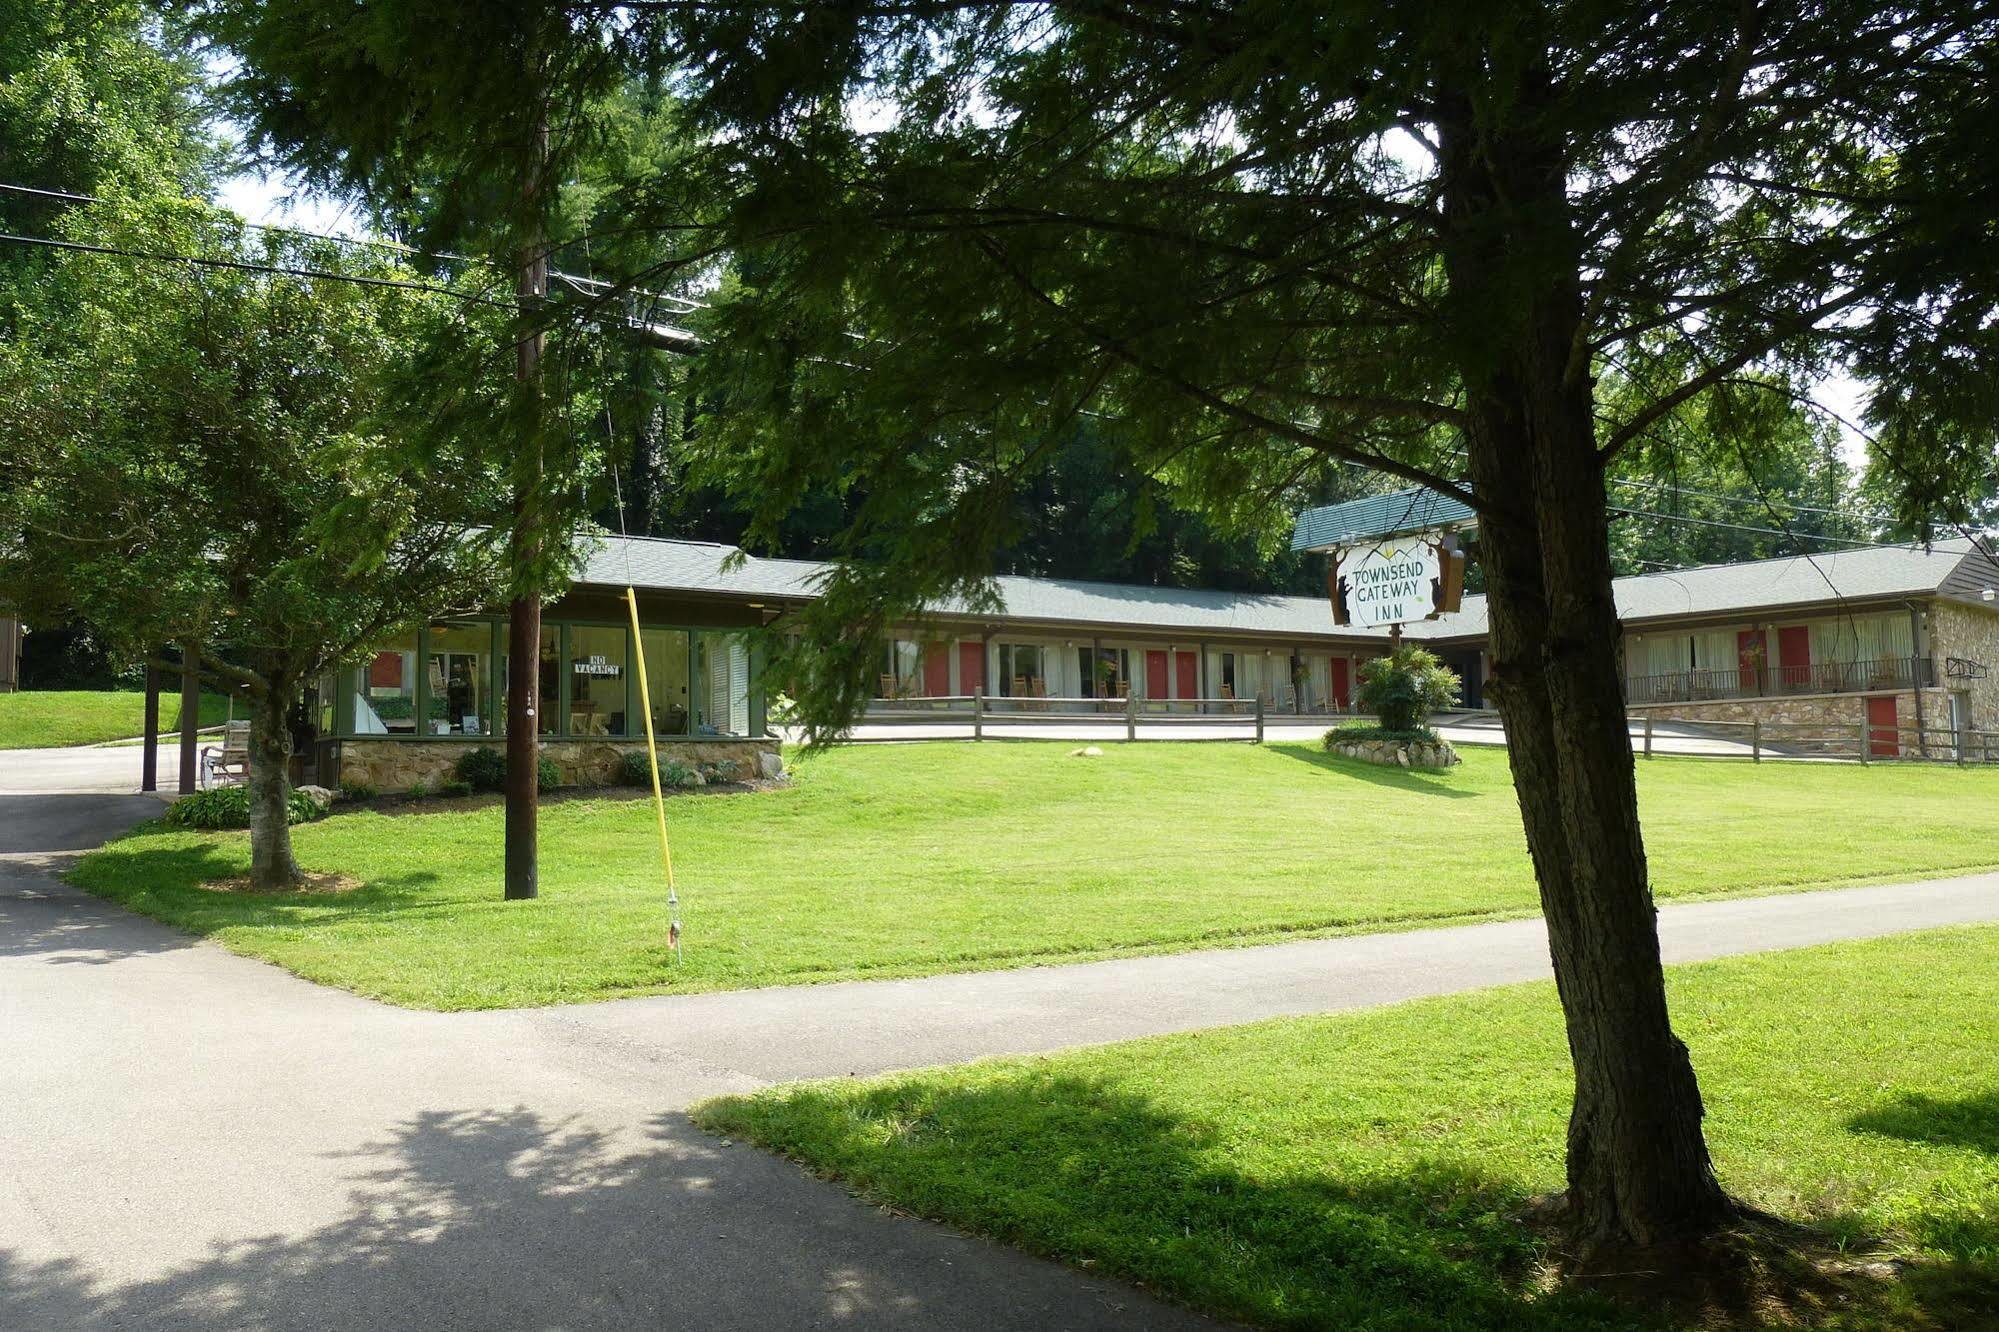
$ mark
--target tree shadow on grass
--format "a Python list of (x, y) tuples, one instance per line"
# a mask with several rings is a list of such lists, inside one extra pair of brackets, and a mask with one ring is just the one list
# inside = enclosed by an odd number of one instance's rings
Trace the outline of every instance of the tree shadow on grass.
[[(619, 1134), (518, 1109), (419, 1112), (380, 1140), (334, 1157), (346, 1196), (306, 1212), (328, 1218), (280, 1233), (227, 1238), (180, 1263), (156, 1263), (142, 1245), (125, 1271), (166, 1267), (136, 1278), (71, 1257), (31, 1259), (0, 1247), (0, 1328), (98, 1329), (652, 1327), (669, 1328), (1147, 1326), (1141, 1309), (1111, 1313), (1132, 1295), (918, 1223), (883, 1216), (755, 1151), (722, 1147), (677, 1116), (662, 1116), (646, 1134)], [(131, 1206), (160, 1206), (166, 1233), (189, 1223), (174, 1200), (142, 1196)], [(285, 1187), (258, 1185), (250, 1210), (279, 1198), (283, 1215), (293, 1211)]]
[(163, 845), (132, 841), (111, 842), (69, 872), (68, 882), (96, 895), (202, 935), (227, 926), (332, 924), (355, 917), (389, 919), (402, 914), (458, 907), (458, 903), (427, 900), (421, 893), (441, 877), (433, 871), (415, 870), (382, 876), (348, 892), (261, 894), (228, 891), (215, 885), (216, 881), (244, 874), (247, 868), (246, 856), (228, 854), (222, 844), (206, 840), (182, 845)]
[(1913, 1142), (1972, 1148), (1988, 1155), (1999, 1156), (1999, 1091), (1987, 1091), (1953, 1099), (1937, 1098), (1918, 1092), (1904, 1093), (1892, 1101), (1849, 1118), (1848, 1127), (1854, 1131), (1902, 1139)]
[(1480, 793), (1453, 783), (1450, 769), (1406, 769), (1370, 763), (1299, 745), (1276, 745), (1269, 747), (1270, 752), (1307, 763), (1343, 777), (1411, 793), (1450, 799), (1475, 799)]
[(1773, 1286), (1762, 1269), (1707, 1282), (1674, 1309), (1614, 1303), (1600, 1292), (1562, 1284), (1550, 1275), (1556, 1237), (1529, 1220), (1534, 1204), (1522, 1182), (1438, 1155), (1348, 1177), (1304, 1154), (1281, 1173), (1255, 1175), (1237, 1167), (1237, 1140), (1106, 1082), (1028, 1069), (947, 1086), (916, 1076), (868, 1087), (819, 1084), (712, 1102), (694, 1113), (710, 1129), (746, 1137), (847, 1182), (870, 1200), (916, 1212), (1071, 1263), (1140, 1283), (1179, 1302), (1256, 1325), (1368, 1329), (1637, 1329), (1693, 1326), (1956, 1327), (1999, 1286), (1992, 1265), (1958, 1264), (1905, 1273), (1898, 1281), (1850, 1273), (1825, 1281), (1806, 1263), (1804, 1278)]

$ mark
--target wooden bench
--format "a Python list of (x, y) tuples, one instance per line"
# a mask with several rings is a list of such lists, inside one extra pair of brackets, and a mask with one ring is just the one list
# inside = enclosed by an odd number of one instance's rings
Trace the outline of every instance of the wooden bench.
[(201, 787), (207, 789), (217, 784), (218, 780), (225, 779), (231, 782), (241, 782), (248, 779), (248, 754), (251, 726), (249, 721), (230, 721), (225, 723), (221, 748), (208, 749), (203, 756), (201, 772)]

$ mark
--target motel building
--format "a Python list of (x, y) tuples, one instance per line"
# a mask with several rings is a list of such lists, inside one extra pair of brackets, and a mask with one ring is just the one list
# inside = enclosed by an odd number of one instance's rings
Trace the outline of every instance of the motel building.
[[(1966, 733), (1999, 731), (1999, 568), (1966, 540), (1920, 549), (1873, 547), (1617, 579), (1626, 693), (1633, 717), (1692, 724), (1766, 721), (1869, 734), (1872, 754), (1897, 757), (1914, 743), (1894, 728), (1925, 728), (1932, 756), (1948, 756)], [(882, 719), (937, 712), (981, 694), (994, 711), (1113, 711), (1166, 716), (1261, 706), (1268, 717), (1332, 718), (1351, 711), (1358, 665), (1388, 650), (1388, 630), (1335, 625), (1328, 599), (1002, 575), (998, 614), (943, 604), (882, 644), (874, 710)], [(598, 537), (572, 590), (545, 609), (536, 673), (544, 748), (572, 784), (610, 781), (625, 751), (644, 744), (637, 671), (643, 658), (662, 752), (692, 763), (730, 758), (746, 773), (775, 765), (779, 742), (770, 725), (760, 632), (782, 632), (786, 613), (813, 598), (821, 563), (756, 557), (716, 543)], [(440, 621), (378, 648), (367, 662), (318, 684), (301, 761), (323, 782), (359, 781), (388, 791), (441, 780), (464, 749), (498, 742), (509, 672), (504, 618)], [(1293, 544), (1304, 551), (1335, 548), (1394, 525), (1468, 531), (1471, 513), (1441, 496), (1406, 492), (1302, 514)], [(1403, 625), (1403, 638), (1430, 648), (1464, 679), (1464, 707), (1482, 707), (1489, 672), (1484, 597), (1470, 594), (1456, 613)], [(642, 629), (634, 642), (622, 593), (636, 588)]]

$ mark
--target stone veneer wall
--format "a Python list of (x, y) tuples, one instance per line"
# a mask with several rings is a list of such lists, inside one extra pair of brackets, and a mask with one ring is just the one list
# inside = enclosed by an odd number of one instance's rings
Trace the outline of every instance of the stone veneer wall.
[(1945, 671), (1947, 658), (1955, 657), (1984, 665), (1988, 673), (1981, 679), (1939, 679), (1945, 689), (1968, 693), (1973, 730), (1999, 732), (1999, 611), (1987, 611), (1979, 607), (1937, 600), (1929, 606), (1930, 649), (1940, 676)]
[[(341, 739), (338, 781), (371, 786), (384, 793), (405, 790), (420, 781), (433, 788), (451, 777), (453, 767), (460, 755), (479, 747), (504, 748), (503, 737), (462, 740)], [(625, 752), (644, 753), (644, 741), (554, 740), (541, 742), (541, 753), (556, 763), (565, 786), (607, 785), (617, 781)], [(777, 739), (714, 739), (710, 740), (662, 740), (657, 747), (662, 760), (676, 759), (693, 768), (704, 762), (735, 761), (746, 779), (758, 776), (760, 754), (781, 759), (781, 745)]]
[[(1837, 753), (1853, 753), (1859, 728), (1866, 720), (1867, 699), (1886, 696), (1883, 690), (1871, 694), (1855, 693), (1774, 696), (1770, 697), (1633, 705), (1628, 709), (1633, 717), (1692, 724), (1761, 722), (1823, 729), (1837, 738), (1825, 748)], [(1921, 690), (1924, 726), (1941, 741), (1948, 737), (1950, 711), (1947, 692), (1941, 689)], [(1914, 690), (1894, 692), (1897, 705), (1897, 725), (1912, 731), (1901, 740), (1912, 748), (1915, 744), (1916, 711)], [(1765, 738), (1772, 745), (1803, 749), (1816, 748), (1810, 735), (1789, 736), (1780, 731)]]

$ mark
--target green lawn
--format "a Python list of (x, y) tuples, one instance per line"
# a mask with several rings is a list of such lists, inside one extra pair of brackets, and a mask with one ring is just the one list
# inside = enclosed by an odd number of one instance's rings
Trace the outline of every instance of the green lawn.
[[(138, 736), (143, 728), (144, 694), (136, 691), (26, 691), (0, 695), (0, 750), (86, 745)], [(229, 701), (222, 695), (204, 694), (201, 699), (200, 725), (207, 726), (223, 722)], [(161, 697), (162, 731), (179, 729), (179, 700), (177, 695)]]
[[(1503, 753), (1473, 749), (1448, 773), (1409, 773), (1332, 758), (1307, 746), (1175, 743), (1106, 746), (1102, 758), (1076, 758), (1059, 742), (854, 746), (806, 758), (789, 790), (675, 797), (668, 806), (688, 940), (684, 967), (668, 964), (662, 887), (649, 805), (629, 797), (552, 801), (542, 812), (541, 900), (527, 905), (500, 900), (502, 815), (498, 806), (400, 815), (359, 811), (296, 830), (305, 867), (360, 876), (369, 886), (348, 895), (255, 898), (204, 889), (203, 880), (246, 872), (245, 836), (145, 830), (85, 859), (72, 876), (82, 886), (305, 976), (406, 1005), (442, 1008), (501, 1007), (853, 977), (923, 974), (1527, 914), (1536, 899)], [(1938, 874), (1999, 864), (1999, 771), (1940, 768), (1777, 765), (1659, 758), (1639, 768), (1655, 881), (1663, 897)]]
[[(1352, 1329), (1648, 1327), (1670, 1323), (1572, 1294), (1546, 1295), (1543, 1238), (1521, 1220), (1529, 1198), (1558, 1190), (1569, 1087), (1566, 1053), (1552, 985), (1533, 984), (1340, 1016), (1291, 1019), (1028, 1059), (1008, 1059), (876, 1079), (817, 1082), (709, 1103), (694, 1112), (707, 1127), (768, 1145), (848, 1182), (866, 1197), (1146, 1285), (1179, 1302), (1262, 1325)], [(1993, 1328), (1999, 1310), (1999, 929), (1981, 926), (1678, 968), (1669, 977), (1676, 1017), (1703, 1081), (1710, 1141), (1726, 1186), (1765, 1208), (1814, 1225), (1855, 1260), (1892, 1257), (1911, 1264), (1894, 1286), (1871, 1282), (1848, 1304), (1807, 1310), (1803, 1325), (1830, 1328)]]

